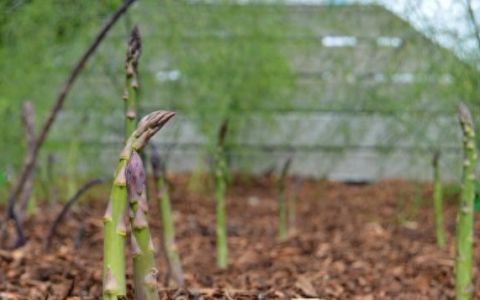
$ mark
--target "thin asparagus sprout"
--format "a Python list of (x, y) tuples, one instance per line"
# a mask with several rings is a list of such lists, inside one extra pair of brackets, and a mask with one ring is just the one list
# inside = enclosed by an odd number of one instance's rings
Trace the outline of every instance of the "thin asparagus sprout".
[(152, 145), (151, 158), (151, 162), (155, 184), (155, 195), (159, 202), (161, 213), (163, 228), (163, 245), (166, 261), (169, 268), (169, 274), (179, 287), (184, 287), (184, 277), (180, 258), (175, 241), (175, 228), (170, 201), (169, 193), (166, 178), (166, 168), (165, 164), (162, 160), (159, 153), (156, 148)]
[(285, 183), (286, 177), (292, 161), (291, 157), (289, 157), (282, 168), (280, 175), (277, 180), (278, 205), (279, 218), (278, 231), (279, 238), (285, 238), (288, 232), (287, 215), (287, 207), (285, 191)]
[(215, 189), (216, 211), (216, 235), (217, 265), (221, 268), (226, 268), (228, 264), (228, 252), (227, 237), (225, 205), (225, 195), (227, 186), (226, 177), (226, 165), (224, 149), (224, 145), (228, 128), (228, 120), (225, 120), (221, 125), (218, 136), (218, 142), (215, 157)]
[(434, 154), (432, 163), (433, 163), (434, 190), (433, 192), (434, 212), (436, 232), (436, 237), (437, 245), (441, 247), (445, 246), (445, 237), (443, 217), (443, 207), (442, 190), (442, 186), (439, 166), (440, 152), (436, 151)]
[(138, 71), (138, 64), (141, 53), (141, 41), (139, 29), (136, 25), (130, 35), (126, 56), (125, 65), (126, 80), (124, 96), (125, 106), (125, 138), (127, 139), (136, 127), (137, 121), (137, 95), (139, 86)]
[(456, 259), (455, 268), (456, 282), (455, 287), (457, 300), (467, 300), (472, 299), (473, 288), (472, 279), (473, 255), (473, 242), (474, 234), (473, 230), (474, 218), (474, 206), (475, 188), (474, 186), (475, 176), (474, 172), (477, 158), (475, 142), (475, 135), (473, 123), (471, 115), (467, 107), (462, 102), (459, 107), (459, 119), (463, 134), (464, 155), (462, 187), (461, 191), (458, 214), (457, 215), (456, 242)]
[(126, 228), (125, 223), (127, 192), (126, 188), (125, 167), (133, 152), (141, 150), (155, 133), (159, 131), (168, 120), (173, 117), (175, 113), (167, 111), (157, 111), (149, 114), (142, 118), (137, 128), (128, 139), (124, 147), (119, 156), (119, 161), (114, 176), (114, 180), (109, 203), (104, 218), (104, 264), (103, 269), (104, 275), (103, 294), (104, 300), (115, 300), (120, 296), (126, 295), (125, 276), (125, 254), (124, 250), (125, 244)]
[(297, 198), (298, 192), (303, 180), (300, 176), (294, 176), (293, 179), (292, 186), (290, 192), (288, 207), (288, 216), (289, 230), (293, 232), (296, 228), (297, 203)]

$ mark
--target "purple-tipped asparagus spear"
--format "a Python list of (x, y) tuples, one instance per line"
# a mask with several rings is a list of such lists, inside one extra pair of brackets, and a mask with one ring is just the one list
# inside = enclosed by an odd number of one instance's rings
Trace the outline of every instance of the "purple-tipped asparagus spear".
[[(127, 180), (125, 172), (126, 166), (132, 155), (143, 148), (152, 136), (160, 130), (176, 113), (165, 111), (155, 111), (145, 116), (139, 123), (137, 128), (130, 136), (127, 140), (124, 149), (121, 151), (117, 168), (114, 174), (114, 180), (108, 207), (104, 217), (104, 284), (103, 293), (104, 299), (115, 299), (126, 294), (125, 275), (125, 256), (124, 252), (126, 231), (125, 226), (127, 194)], [(137, 217), (136, 223), (140, 223), (140, 217)], [(137, 201), (140, 207), (143, 204), (139, 201)]]

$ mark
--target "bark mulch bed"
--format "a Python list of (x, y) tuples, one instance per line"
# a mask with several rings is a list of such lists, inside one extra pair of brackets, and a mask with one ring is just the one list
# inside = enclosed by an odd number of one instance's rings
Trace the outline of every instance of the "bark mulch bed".
[[(426, 202), (417, 209), (411, 204), (420, 199), (412, 184), (399, 181), (384, 181), (367, 185), (353, 185), (323, 181), (305, 181), (298, 191), (297, 230), (284, 240), (277, 240), (275, 185), (270, 179), (236, 180), (228, 193), (228, 210), (230, 265), (226, 271), (215, 268), (215, 223), (213, 198), (206, 193), (187, 191), (187, 180), (185, 176), (175, 176), (173, 181), (177, 188), (172, 196), (178, 245), (182, 258), (188, 290), (180, 290), (168, 283), (162, 252), (157, 253), (161, 299), (281, 299), (304, 298), (368, 300), (376, 299), (453, 299), (453, 263), (454, 251), (452, 235), (454, 231), (455, 203), (452, 198), (446, 205), (445, 217), (448, 233), (448, 247), (440, 250), (435, 244), (430, 201), (431, 190), (428, 185), (422, 186), (420, 195)], [(49, 224), (61, 207), (60, 205), (42, 206), (35, 217), (31, 217), (25, 222), (30, 241), (27, 245), (14, 251), (0, 250), (0, 299), (101, 299), (102, 265), (102, 216), (107, 200), (99, 198), (94, 201), (84, 201), (73, 210), (59, 232), (50, 251), (44, 252), (42, 245)], [(156, 245), (160, 245), (160, 225), (156, 203), (150, 203), (153, 211), (150, 215)], [(476, 296), (480, 299), (480, 281), (476, 280)], [(480, 247), (475, 247), (476, 258), (480, 260)], [(409, 210), (409, 220), (404, 219)], [(475, 228), (480, 229), (478, 221)]]

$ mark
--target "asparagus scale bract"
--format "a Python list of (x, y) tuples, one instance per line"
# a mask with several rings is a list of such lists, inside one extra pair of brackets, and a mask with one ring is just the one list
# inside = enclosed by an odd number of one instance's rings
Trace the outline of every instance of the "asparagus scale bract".
[(103, 298), (106, 300), (115, 300), (120, 296), (126, 295), (125, 272), (125, 254), (124, 250), (125, 246), (126, 228), (125, 224), (127, 195), (125, 171), (126, 165), (133, 152), (141, 150), (153, 135), (160, 130), (169, 119), (173, 117), (175, 113), (167, 111), (155, 111), (145, 116), (139, 123), (138, 127), (131, 135), (126, 142), (125, 146), (119, 156), (119, 161), (114, 176), (114, 180), (107, 210), (104, 217), (104, 238), (103, 287)]
[(473, 123), (471, 115), (468, 109), (464, 104), (460, 104), (459, 109), (459, 119), (463, 133), (464, 155), (462, 184), (459, 207), (457, 218), (456, 239), (456, 259), (455, 270), (456, 282), (455, 287), (457, 300), (467, 300), (472, 299), (473, 288), (472, 279), (473, 258), (474, 216), (474, 204), (475, 190), (474, 183), (475, 177), (474, 173), (477, 157), (475, 143), (475, 135)]

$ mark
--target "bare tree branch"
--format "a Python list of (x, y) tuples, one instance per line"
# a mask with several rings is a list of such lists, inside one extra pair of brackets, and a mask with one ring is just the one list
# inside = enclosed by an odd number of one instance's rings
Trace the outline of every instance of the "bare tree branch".
[(92, 187), (103, 182), (103, 179), (94, 179), (87, 182), (82, 186), (80, 188), (66, 203), (51, 225), (47, 235), (44, 242), (44, 250), (48, 250), (51, 244), (52, 239), (56, 233), (57, 228), (64, 218), (70, 208), (82, 194)]
[[(18, 197), (29, 175), (35, 167), (39, 150), (43, 144), (51, 127), (55, 120), (59, 112), (62, 108), (65, 100), (75, 81), (88, 60), (98, 47), (109, 31), (118, 20), (136, 0), (126, 0), (123, 4), (102, 27), (92, 43), (83, 54), (74, 66), (69, 76), (60, 89), (54, 104), (47, 117), (41, 129), (32, 152), (28, 153), (24, 161), (20, 175), (16, 183), (10, 192), (7, 202), (6, 216), (6, 220), (14, 220), (17, 235), (17, 239), (14, 247), (18, 247), (24, 244), (26, 241), (21, 224), (15, 211), (15, 201)], [(6, 222), (3, 229), (1, 242), (5, 240), (4, 237), (6, 233)]]
[(472, 27), (477, 44), (478, 50), (480, 50), (480, 25), (477, 20), (472, 6), (471, 0), (466, 0), (466, 4), (465, 2), (468, 17), (469, 19), (470, 24)]
[[(24, 101), (22, 108), (22, 121), (25, 131), (26, 145), (26, 149), (27, 153), (31, 153), (33, 151), (35, 143), (34, 117), (34, 110), (33, 105), (31, 101)], [(25, 182), (24, 187), (20, 193), (20, 218), (26, 211), (33, 187), (33, 182), (34, 172), (32, 171), (27, 178)]]

